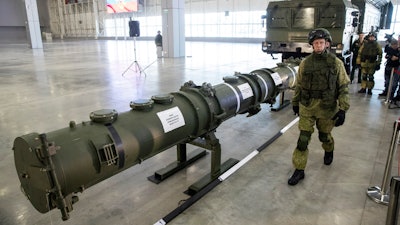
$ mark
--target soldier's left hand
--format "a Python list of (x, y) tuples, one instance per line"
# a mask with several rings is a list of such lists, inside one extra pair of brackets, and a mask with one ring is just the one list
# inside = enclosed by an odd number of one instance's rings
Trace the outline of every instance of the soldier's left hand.
[(340, 110), (334, 115), (335, 116), (331, 119), (335, 121), (335, 125), (336, 127), (339, 126), (343, 125), (345, 120), (345, 112), (344, 110)]

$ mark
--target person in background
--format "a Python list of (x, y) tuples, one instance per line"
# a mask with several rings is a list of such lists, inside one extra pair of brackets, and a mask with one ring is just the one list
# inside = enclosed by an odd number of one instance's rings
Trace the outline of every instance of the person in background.
[(357, 93), (368, 93), (368, 95), (372, 95), (372, 90), (375, 84), (374, 79), (374, 75), (375, 71), (379, 70), (382, 58), (382, 48), (376, 39), (376, 33), (370, 32), (368, 35), (367, 41), (360, 47), (359, 52), (357, 58), (357, 63), (361, 68), (362, 80), (361, 84), (361, 88)]
[(360, 83), (361, 83), (361, 73), (360, 69), (357, 65), (356, 61), (358, 54), (358, 52), (360, 48), (364, 41), (364, 33), (360, 32), (359, 34), (359, 38), (354, 41), (350, 49), (353, 54), (352, 59), (352, 71), (351, 69), (350, 80), (352, 84), (353, 82), (356, 69), (358, 69), (358, 77), (357, 82)]
[(157, 57), (160, 58), (162, 57), (162, 52), (163, 48), (162, 43), (162, 38), (161, 31), (157, 31), (157, 34), (155, 38), (155, 43), (157, 50)]
[(388, 48), (386, 48), (386, 53), (385, 58), (387, 59), (385, 67), (385, 89), (382, 93), (378, 94), (381, 96), (385, 96), (388, 94), (390, 79), (393, 69), (393, 74), (391, 92), (389, 98), (391, 100), (399, 101), (400, 99), (400, 88), (397, 92), (397, 96), (393, 98), (395, 92), (398, 86), (399, 80), (399, 76), (398, 72), (400, 64), (399, 60), (400, 54), (398, 42), (396, 39), (392, 39)]
[(334, 142), (331, 132), (334, 127), (343, 125), (345, 119), (345, 115), (350, 106), (349, 101), (349, 90), (348, 85), (350, 81), (342, 61), (327, 50), (332, 40), (331, 36), (328, 30), (321, 28), (310, 31), (308, 38), (309, 43), (313, 48), (313, 53), (302, 60), (299, 66), (294, 93), (292, 100), (293, 110), (295, 115), (299, 115), (299, 123), (298, 125), (300, 132), (296, 147), (293, 153), (292, 160), (295, 170), (293, 174), (288, 181), (288, 185), (295, 185), (305, 177), (304, 171), (307, 163), (308, 153), (308, 147), (315, 125), (319, 132), (318, 136), (322, 144), (324, 152), (324, 165), (329, 165), (333, 162)]

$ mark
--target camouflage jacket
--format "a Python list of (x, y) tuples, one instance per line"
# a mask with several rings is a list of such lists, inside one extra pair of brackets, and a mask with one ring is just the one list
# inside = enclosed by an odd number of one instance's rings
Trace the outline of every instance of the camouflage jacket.
[[(348, 85), (350, 81), (345, 69), (342, 61), (332, 54), (325, 51), (324, 53), (320, 54), (313, 53), (302, 60), (299, 66), (298, 73), (296, 80), (295, 92), (292, 99), (292, 104), (295, 106), (303, 105), (302, 106), (321, 109), (321, 111), (333, 111), (334, 114), (338, 107), (342, 110), (346, 111), (350, 108), (349, 99), (349, 92)], [(327, 82), (327, 84), (321, 83), (323, 82)], [(313, 85), (309, 83), (315, 83)], [(328, 99), (328, 103), (325, 99)]]

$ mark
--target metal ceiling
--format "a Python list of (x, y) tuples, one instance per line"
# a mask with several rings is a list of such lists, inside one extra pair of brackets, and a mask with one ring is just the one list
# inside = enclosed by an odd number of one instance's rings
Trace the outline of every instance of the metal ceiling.
[(378, 8), (380, 8), (384, 6), (392, 0), (366, 0), (366, 2), (368, 2), (374, 5)]

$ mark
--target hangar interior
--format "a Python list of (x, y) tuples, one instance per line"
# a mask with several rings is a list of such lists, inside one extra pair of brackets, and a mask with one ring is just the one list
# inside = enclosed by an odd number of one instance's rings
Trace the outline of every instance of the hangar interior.
[[(174, 58), (157, 58), (153, 40), (127, 40), (61, 39), (44, 40), (42, 49), (31, 49), (25, 41), (8, 39), (0, 41), (0, 85), (1, 89), (0, 138), (3, 147), (0, 154), (0, 224), (8, 225), (25, 224), (33, 225), (74, 224), (96, 225), (117, 224), (155, 224), (171, 212), (189, 200), (190, 196), (184, 193), (188, 187), (210, 171), (211, 153), (207, 155), (157, 185), (146, 178), (177, 159), (176, 147), (171, 148), (79, 193), (79, 201), (74, 204), (68, 220), (62, 221), (60, 211), (56, 209), (44, 214), (38, 213), (21, 191), (12, 148), (15, 137), (33, 132), (44, 133), (68, 127), (70, 121), (89, 121), (89, 113), (101, 109), (114, 109), (119, 112), (130, 111), (129, 102), (139, 99), (146, 99), (156, 95), (178, 91), (184, 83), (190, 80), (199, 85), (205, 82), (214, 85), (222, 83), (225, 76), (233, 76), (235, 72), (248, 73), (257, 69), (275, 67), (279, 61), (262, 52), (259, 43), (196, 42), (187, 40), (185, 56)], [(376, 84), (372, 95), (358, 94), (360, 86), (357, 82), (350, 85), (351, 106), (344, 125), (333, 130), (335, 141), (334, 162), (329, 166), (323, 165), (323, 153), (316, 131), (312, 137), (305, 179), (295, 186), (287, 186), (287, 180), (293, 172), (291, 158), (299, 133), (296, 123), (229, 177), (172, 220), (167, 224), (281, 224), (296, 225), (301, 224), (336, 225), (384, 225), (386, 221), (388, 206), (376, 203), (366, 195), (367, 188), (375, 186), (381, 186), (393, 132), (393, 124), (399, 118), (398, 105), (388, 103), (378, 95), (383, 89), (383, 67), (375, 74)], [(295, 119), (290, 105), (274, 112), (269, 104), (263, 104), (260, 112), (254, 116), (238, 115), (223, 122), (215, 131), (222, 148), (222, 162), (231, 158), (242, 160), (277, 134)], [(398, 158), (396, 151), (390, 171), (391, 176), (399, 176)], [(133, 64), (136, 60), (143, 70), (139, 72)], [(188, 145), (188, 152), (196, 150), (196, 146)], [(292, 92), (286, 89), (286, 98), (290, 99)]]
[[(247, 73), (256, 69), (275, 67), (277, 61), (259, 50), (258, 44), (187, 42), (187, 57), (157, 59), (153, 42), (137, 42), (138, 62), (144, 67), (150, 65), (141, 75), (130, 69), (122, 76), (133, 60), (133, 41), (109, 40), (88, 41), (74, 40), (46, 42), (43, 51), (33, 51), (20, 44), (2, 44), (1, 69), (2, 79), (1, 124), (3, 148), (1, 152), (1, 205), (0, 223), (6, 224), (153, 224), (177, 207), (190, 196), (183, 193), (187, 187), (210, 171), (210, 154), (161, 183), (157, 185), (147, 180), (155, 171), (176, 160), (176, 149), (172, 148), (88, 189), (81, 193), (68, 221), (63, 222), (57, 209), (43, 215), (37, 212), (20, 190), (12, 152), (14, 138), (32, 132), (48, 132), (66, 127), (70, 121), (88, 121), (90, 112), (105, 108), (110, 108), (122, 112), (130, 110), (129, 103), (136, 99), (149, 98), (153, 95), (177, 91), (184, 82), (192, 80), (197, 84), (207, 82), (214, 85), (223, 82), (222, 77), (233, 75), (235, 71)], [(169, 224), (375, 224), (385, 224), (387, 206), (378, 204), (367, 197), (366, 191), (369, 186), (381, 185), (394, 122), (398, 117), (398, 109), (391, 109), (378, 94), (383, 88), (383, 69), (377, 73), (377, 84), (372, 96), (358, 94), (359, 84), (350, 84), (351, 109), (347, 112), (345, 125), (333, 130), (336, 145), (334, 163), (330, 166), (323, 165), (323, 152), (315, 132), (312, 138), (305, 180), (293, 187), (287, 185), (287, 179), (292, 174), (291, 155), (297, 141), (298, 129), (295, 125), (239, 170), (176, 218)], [(222, 145), (222, 161), (232, 158), (240, 160), (267, 141), (295, 118), (290, 106), (276, 112), (271, 110), (270, 105), (264, 104), (258, 114), (248, 118), (244, 115), (239, 115), (224, 122), (217, 128), (216, 135)], [(398, 175), (397, 156), (391, 174)]]

